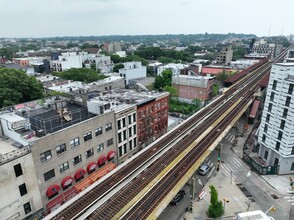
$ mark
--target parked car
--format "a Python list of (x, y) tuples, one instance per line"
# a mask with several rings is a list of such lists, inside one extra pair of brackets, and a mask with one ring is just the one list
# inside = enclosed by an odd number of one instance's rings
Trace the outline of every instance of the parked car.
[(210, 169), (211, 167), (207, 164), (202, 164), (198, 170), (198, 173), (201, 175), (206, 175)]
[(178, 205), (181, 200), (186, 196), (186, 192), (184, 190), (180, 190), (177, 194), (172, 200), (170, 203), (172, 205)]

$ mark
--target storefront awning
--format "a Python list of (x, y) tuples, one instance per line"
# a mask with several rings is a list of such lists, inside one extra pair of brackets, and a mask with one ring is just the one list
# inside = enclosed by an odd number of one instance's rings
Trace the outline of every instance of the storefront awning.
[(108, 160), (113, 159), (116, 154), (117, 153), (113, 150), (112, 150), (108, 152), (107, 156)]
[(51, 185), (47, 190), (46, 193), (47, 197), (50, 197), (55, 194), (58, 193), (59, 189), (60, 191), (60, 186), (56, 184)]
[(71, 184), (74, 180), (74, 178), (70, 176), (67, 176), (62, 180), (61, 185), (63, 188)]
[(107, 161), (107, 157), (103, 156), (101, 156), (98, 160), (98, 165), (102, 165)]
[(74, 176), (76, 180), (81, 178), (82, 177), (86, 174), (86, 171), (83, 169), (81, 168), (77, 170)]
[(94, 162), (90, 162), (87, 167), (87, 171), (89, 172), (93, 170), (97, 167), (97, 164)]

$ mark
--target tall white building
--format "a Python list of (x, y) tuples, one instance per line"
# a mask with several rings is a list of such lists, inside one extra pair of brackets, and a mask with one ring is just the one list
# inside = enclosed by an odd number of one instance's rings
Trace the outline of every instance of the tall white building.
[(294, 63), (279, 63), (277, 64), (273, 64), (271, 71), (269, 83), (263, 113), (258, 136), (258, 142), (260, 146), (258, 154), (265, 162), (267, 166), (278, 165), (278, 174), (285, 174), (294, 173), (294, 120), (293, 122), (294, 114)]

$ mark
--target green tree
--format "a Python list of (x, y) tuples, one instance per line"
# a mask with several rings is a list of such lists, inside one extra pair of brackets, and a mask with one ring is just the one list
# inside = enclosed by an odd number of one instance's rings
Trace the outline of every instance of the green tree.
[(222, 72), (217, 75), (217, 80), (222, 83), (228, 78), (228, 75), (226, 71), (224, 69)]
[(113, 68), (113, 72), (117, 72), (118, 74), (119, 70), (119, 69), (124, 68), (124, 65), (122, 64), (116, 64)]
[(112, 63), (116, 63), (114, 64), (121, 62), (122, 62), (122, 60), (119, 55), (115, 54), (111, 54), (110, 56), (112, 61), (114, 62)]
[(221, 200), (218, 200), (218, 193), (216, 189), (213, 185), (210, 185), (210, 192), (211, 196), (210, 203), (208, 210), (208, 213), (209, 217), (216, 218), (222, 216), (224, 213), (224, 209), (223, 204)]
[(213, 87), (213, 96), (216, 96), (218, 94), (219, 86), (218, 84), (214, 84)]
[(192, 103), (195, 107), (197, 109), (201, 107), (201, 99), (197, 98), (196, 98), (192, 100)]
[(163, 88), (166, 86), (171, 86), (172, 78), (172, 71), (168, 69), (169, 70), (166, 70), (162, 71), (160, 75), (156, 76), (155, 79), (154, 87), (158, 89)]
[(84, 82), (88, 83), (102, 79), (107, 78), (107, 77), (103, 75), (96, 72), (95, 70), (86, 68), (72, 68), (63, 72), (57, 72), (51, 73), (55, 76), (58, 76), (64, 79), (65, 79)]
[(35, 77), (29, 76), (21, 70), (10, 69), (6, 68), (0, 68), (0, 108), (11, 105), (25, 102), (41, 98), (43, 97), (43, 88), (42, 84), (37, 81)]
[(165, 86), (164, 89), (165, 91), (170, 93), (170, 97), (173, 98), (178, 97), (178, 92), (176, 88), (169, 86)]

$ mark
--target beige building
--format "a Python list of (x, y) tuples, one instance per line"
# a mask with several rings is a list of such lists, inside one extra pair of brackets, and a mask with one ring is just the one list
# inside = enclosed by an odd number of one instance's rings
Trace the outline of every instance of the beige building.
[(228, 46), (224, 46), (221, 51), (220, 50), (216, 58), (216, 63), (218, 64), (229, 65), (232, 60), (233, 56), (233, 51), (230, 45), (226, 45)]
[[(8, 113), (0, 115), (0, 177), (0, 213), (1, 219), (23, 219), (33, 214), (42, 208), (41, 196), (38, 188), (38, 184), (30, 147), (29, 143), (25, 144), (25, 140), (22, 145), (17, 141), (17, 137), (25, 139), (28, 133), (24, 132), (24, 122), (22, 117), (14, 117), (14, 114)], [(9, 138), (9, 136), (14, 136), (16, 140)]]

